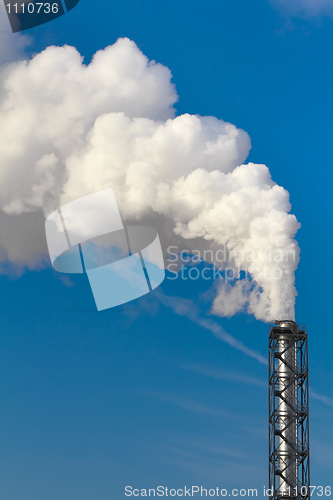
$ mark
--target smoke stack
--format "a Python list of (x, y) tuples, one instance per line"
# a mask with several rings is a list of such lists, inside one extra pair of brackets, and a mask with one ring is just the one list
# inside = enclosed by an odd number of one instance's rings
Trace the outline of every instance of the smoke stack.
[(272, 500), (288, 499), (306, 499), (310, 497), (309, 449), (309, 422), (308, 385), (308, 338), (304, 325), (298, 325), (293, 321), (272, 321), (269, 334), (269, 484)]

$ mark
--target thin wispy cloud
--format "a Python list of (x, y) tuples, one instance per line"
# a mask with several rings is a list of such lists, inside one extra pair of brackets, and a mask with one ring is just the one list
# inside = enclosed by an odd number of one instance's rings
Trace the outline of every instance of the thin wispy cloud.
[(186, 471), (195, 474), (195, 476), (204, 478), (215, 481), (227, 483), (233, 477), (241, 477), (243, 483), (253, 486), (262, 477), (264, 470), (262, 466), (258, 465), (260, 461), (260, 457), (253, 463), (254, 454), (248, 454), (233, 448), (226, 446), (217, 446), (209, 437), (201, 438), (194, 437), (184, 438), (177, 436), (177, 439), (170, 439), (170, 446), (163, 446), (163, 453), (159, 453), (159, 458), (163, 456), (163, 461), (169, 463)]
[(258, 379), (253, 377), (250, 377), (241, 373), (233, 372), (229, 371), (225, 371), (212, 367), (202, 365), (198, 364), (184, 363), (179, 363), (178, 366), (186, 370), (206, 376), (213, 378), (217, 380), (223, 380), (243, 383), (256, 386), (267, 387), (267, 381), (262, 379)]
[(273, 5), (278, 7), (282, 9), (287, 13), (296, 16), (300, 15), (301, 16), (309, 17), (321, 15), (333, 15), (333, 0), (270, 0)]
[[(215, 336), (251, 358), (255, 359), (261, 364), (268, 365), (268, 360), (257, 351), (249, 348), (240, 341), (225, 331), (220, 324), (210, 319), (201, 317), (193, 302), (189, 300), (176, 297), (170, 297), (160, 293), (159, 298), (165, 306), (172, 308), (176, 314), (186, 317), (200, 326), (211, 331)], [(267, 386), (266, 381), (247, 376), (240, 373), (220, 371), (220, 370), (199, 365), (185, 364), (180, 365), (189, 370), (209, 376), (213, 378), (240, 382), (260, 386)], [(310, 389), (310, 396), (328, 406), (333, 407), (333, 399), (325, 395), (318, 394), (317, 392)]]
[(332, 451), (333, 443), (327, 439), (326, 441), (321, 439), (311, 438), (311, 460), (318, 464), (323, 468), (328, 468), (326, 469), (332, 470), (333, 466), (333, 460)]
[(212, 441), (207, 439), (207, 437), (199, 437), (193, 436), (193, 437), (178, 439), (177, 444), (187, 448), (195, 450), (214, 456), (225, 457), (229, 459), (243, 460), (247, 461), (250, 457), (249, 455), (243, 452), (233, 448), (231, 449), (225, 446), (221, 446)]
[(204, 415), (214, 417), (227, 417), (235, 419), (242, 419), (239, 416), (231, 412), (226, 411), (216, 407), (198, 402), (191, 399), (166, 393), (160, 392), (151, 392), (150, 395), (154, 397), (163, 401), (171, 403), (176, 406), (180, 408), (190, 412)]
[(323, 403), (328, 406), (333, 407), (333, 398), (331, 398), (325, 395), (319, 394), (311, 389), (309, 391), (310, 396), (315, 399), (322, 402)]
[(159, 298), (164, 306), (171, 308), (178, 315), (186, 317), (193, 322), (202, 327), (212, 332), (215, 337), (225, 342), (239, 351), (252, 358), (257, 360), (260, 363), (264, 365), (268, 365), (267, 357), (262, 356), (259, 352), (248, 347), (240, 341), (225, 331), (221, 325), (212, 319), (201, 317), (195, 305), (192, 301), (178, 297), (173, 297), (162, 294), (159, 294)]
[(250, 484), (254, 488), (256, 484), (260, 483), (260, 479), (265, 475), (265, 468), (256, 465), (250, 462), (241, 464), (232, 462), (229, 460), (223, 460), (223, 461), (216, 459), (204, 460), (200, 453), (194, 453), (185, 457), (180, 454), (177, 456), (163, 457), (163, 461), (172, 465), (197, 477), (203, 478), (207, 480), (216, 482), (220, 485), (222, 481), (225, 485), (232, 478), (242, 478), (242, 485)]

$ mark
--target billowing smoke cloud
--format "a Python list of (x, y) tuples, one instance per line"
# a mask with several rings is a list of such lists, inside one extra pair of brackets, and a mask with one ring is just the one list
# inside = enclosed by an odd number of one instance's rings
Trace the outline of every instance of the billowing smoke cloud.
[[(213, 311), (222, 316), (230, 316), (239, 311), (248, 311), (260, 319), (293, 318), (295, 298), (294, 277), (299, 251), (294, 237), (299, 225), (295, 217), (291, 215), (288, 192), (273, 182), (266, 165), (244, 164), (251, 146), (248, 134), (232, 125), (214, 117), (184, 115), (175, 117), (174, 105), (178, 99), (169, 69), (146, 58), (132, 41), (120, 38), (117, 43), (97, 53), (89, 65), (84, 65), (81, 55), (72, 47), (50, 47), (30, 60), (12, 65), (3, 85), (0, 113), (0, 205), (4, 221), (20, 220), (19, 226), (32, 213), (47, 215), (60, 205), (89, 193), (112, 187), (124, 220), (131, 221), (151, 217), (163, 231), (168, 242), (176, 242), (189, 250), (206, 248), (226, 250), (234, 267), (245, 270), (247, 274), (233, 286), (222, 283), (216, 289)], [(28, 252), (1, 226), (0, 234), (2, 250), (0, 260), (10, 260), (18, 265), (31, 267), (39, 265), (45, 249), (36, 237)], [(220, 267), (221, 263), (213, 256), (211, 261)]]

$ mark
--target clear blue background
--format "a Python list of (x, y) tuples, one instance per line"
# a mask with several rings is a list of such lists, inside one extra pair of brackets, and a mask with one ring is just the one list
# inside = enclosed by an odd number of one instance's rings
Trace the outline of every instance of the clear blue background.
[[(158, 291), (123, 307), (97, 313), (86, 277), (78, 276), (73, 287), (66, 287), (55, 272), (29, 272), (17, 280), (1, 276), (0, 395), (1, 403), (0, 426), (1, 443), (0, 462), (2, 499), (7, 500), (121, 500), (126, 485), (137, 487), (199, 485), (224, 488), (259, 488), (259, 497), (268, 480), (268, 427), (267, 368), (217, 339), (213, 335), (158, 303)], [(310, 344), (311, 387), (317, 392), (333, 398), (331, 313), (332, 291), (331, 223), (332, 145), (332, 71), (333, 19), (289, 19), (265, 0), (166, 0), (97, 0), (81, 0), (77, 7), (63, 17), (28, 32), (35, 38), (29, 52), (34, 53), (53, 43), (75, 45), (89, 63), (94, 52), (125, 36), (135, 41), (144, 54), (170, 68), (180, 97), (176, 112), (217, 116), (246, 130), (253, 141), (249, 161), (268, 164), (274, 180), (290, 192), (293, 211), (303, 225), (297, 237), (301, 247), (301, 262), (297, 271), (297, 321), (306, 323)], [(311, 485), (332, 485), (333, 457), (332, 406), (311, 398)], [(244, 315), (220, 322), (228, 332), (266, 356), (268, 340), (268, 326)], [(258, 385), (209, 377), (184, 367), (184, 363), (202, 365), (259, 379)], [(162, 292), (195, 300), (205, 284), (165, 280)]]

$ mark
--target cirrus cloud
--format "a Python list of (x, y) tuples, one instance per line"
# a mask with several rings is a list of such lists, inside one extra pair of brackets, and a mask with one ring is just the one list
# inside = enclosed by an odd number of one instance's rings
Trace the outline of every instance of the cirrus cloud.
[(333, 0), (270, 0), (272, 4), (281, 8), (286, 12), (292, 15), (299, 16), (303, 16), (308, 17), (322, 15), (328, 15), (333, 14)]

